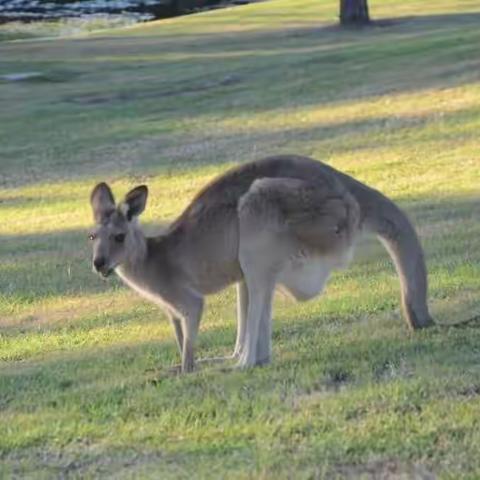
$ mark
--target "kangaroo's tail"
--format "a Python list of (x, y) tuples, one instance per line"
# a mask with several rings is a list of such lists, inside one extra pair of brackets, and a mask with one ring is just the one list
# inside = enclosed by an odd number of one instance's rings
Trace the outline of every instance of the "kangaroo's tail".
[(429, 313), (427, 302), (427, 274), (423, 250), (413, 226), (403, 211), (390, 200), (380, 193), (345, 175), (344, 179), (350, 188), (349, 189), (359, 202), (364, 227), (378, 236), (388, 251), (395, 265), (400, 280), (401, 290), (401, 300), (405, 318), (410, 328), (415, 329), (425, 328), (435, 324)]

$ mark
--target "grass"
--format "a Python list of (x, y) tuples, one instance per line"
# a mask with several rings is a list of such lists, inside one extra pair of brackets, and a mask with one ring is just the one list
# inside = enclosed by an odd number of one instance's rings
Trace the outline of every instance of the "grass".
[[(337, 1), (277, 0), (70, 39), (5, 41), (0, 44), (0, 75), (38, 71), (37, 77), (15, 82), (0, 80), (0, 361), (0, 477), (40, 478), (478, 478), (480, 474), (480, 331), (476, 321), (457, 328), (450, 326), (480, 313), (480, 166), (478, 133), (480, 129), (480, 9), (476, 0), (371, 1), (372, 16), (377, 19), (394, 19), (388, 26), (343, 31), (334, 27)], [(430, 277), (430, 306), (440, 326), (410, 335), (399, 314), (397, 278), (386, 254), (375, 241), (363, 240), (352, 268), (335, 275), (323, 297), (303, 305), (276, 298), (273, 365), (243, 372), (222, 373), (211, 367), (185, 377), (171, 377), (165, 368), (178, 362), (172, 331), (162, 313), (113, 280), (106, 283), (92, 274), (86, 236), (91, 220), (87, 196), (95, 182), (105, 178), (120, 195), (139, 182), (148, 182), (152, 193), (144, 220), (148, 232), (178, 214), (202, 185), (230, 165), (277, 152), (313, 155), (387, 193), (410, 213), (425, 247)], [(230, 289), (209, 299), (197, 350), (200, 357), (230, 353), (234, 340), (234, 291)]]
[(63, 37), (78, 36), (107, 29), (129, 26), (137, 23), (135, 19), (119, 15), (97, 15), (99, 14), (85, 17), (74, 17), (55, 20), (41, 20), (29, 22), (11, 21), (6, 23), (0, 24), (0, 42), (26, 39)]

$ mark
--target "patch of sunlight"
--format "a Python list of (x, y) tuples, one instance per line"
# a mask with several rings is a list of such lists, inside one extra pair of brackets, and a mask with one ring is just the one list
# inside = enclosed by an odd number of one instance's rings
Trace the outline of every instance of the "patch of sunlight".
[[(84, 294), (72, 296), (66, 294), (39, 300), (32, 304), (7, 317), (0, 318), (0, 326), (5, 329), (5, 335), (0, 337), (2, 359), (20, 359), (52, 351), (64, 350), (106, 345), (146, 341), (150, 339), (160, 340), (173, 338), (171, 326), (162, 310), (126, 288), (122, 288), (117, 290), (94, 294)], [(229, 317), (233, 317), (233, 288), (209, 298), (200, 330), (207, 331), (222, 326), (230, 325)]]
[[(89, 180), (75, 181), (64, 181), (53, 183), (34, 185), (13, 190), (0, 190), (0, 198), (4, 200), (2, 207), (2, 217), (5, 221), (0, 224), (0, 235), (18, 235), (73, 232), (77, 229), (89, 229), (92, 225), (92, 216), (89, 201), (89, 196), (92, 188), (101, 179), (93, 177)], [(136, 179), (131, 177), (115, 178), (110, 184), (118, 202), (127, 191), (140, 183), (147, 183), (150, 191), (148, 207), (142, 217), (143, 222), (157, 222), (161, 219), (172, 219), (188, 205), (188, 197), (193, 198), (197, 191), (216, 175), (227, 168), (225, 164), (218, 166), (200, 166), (171, 174), (160, 174), (152, 177)]]
[[(398, 200), (429, 198), (436, 199), (461, 196), (471, 196), (478, 192), (478, 183), (480, 179), (480, 174), (475, 171), (475, 161), (467, 162), (467, 167), (461, 172), (458, 168), (458, 164), (464, 164), (465, 154), (475, 155), (475, 149), (478, 145), (474, 142), (470, 142), (472, 147), (466, 151), (464, 147), (459, 147), (460, 153), (455, 149), (439, 151), (433, 146), (420, 150), (416, 149), (412, 151), (402, 148), (379, 151), (366, 148), (359, 152), (351, 152), (340, 154), (333, 154), (327, 159), (327, 163), (352, 175), (363, 182), (385, 193), (392, 198)], [(425, 162), (421, 161), (428, 155), (432, 156), (436, 161)], [(383, 164), (383, 169), (373, 167)], [(319, 158), (323, 156), (313, 154)], [(454, 160), (458, 157), (458, 163)]]
[(6, 361), (19, 360), (35, 357), (44, 357), (53, 352), (78, 350), (93, 347), (101, 347), (115, 345), (125, 345), (136, 343), (167, 340), (173, 340), (171, 328), (168, 322), (156, 321), (141, 321), (137, 323), (119, 324), (115, 323), (108, 325), (78, 330), (70, 330), (30, 332), (16, 336), (0, 337), (0, 360)]
[(145, 303), (137, 294), (126, 289), (119, 289), (102, 293), (83, 294), (78, 293), (73, 296), (66, 294), (39, 299), (32, 305), (27, 305), (18, 312), (14, 312), (6, 318), (0, 318), (0, 327), (15, 327), (27, 330), (57, 326), (67, 327), (85, 319), (104, 316), (113, 317), (128, 310), (132, 310)]
[[(283, 109), (276, 112), (269, 111), (257, 113), (251, 112), (247, 114), (228, 117), (220, 122), (223, 133), (256, 132), (261, 128), (264, 132), (278, 132), (287, 129), (291, 131), (302, 130), (309, 127), (319, 128), (324, 127), (343, 128), (354, 131), (360, 126), (360, 121), (369, 120), (382, 120), (389, 122), (404, 120), (431, 120), (440, 119), (445, 115), (470, 110), (475, 106), (480, 106), (480, 83), (472, 83), (457, 87), (442, 89), (431, 88), (412, 93), (389, 94), (358, 101), (348, 101), (332, 104), (322, 103), (318, 105)], [(198, 121), (207, 121), (204, 117)]]
[[(288, 0), (275, 0), (263, 3), (254, 3), (240, 7), (230, 7), (219, 10), (208, 11), (194, 15), (155, 21), (139, 24), (119, 30), (113, 30), (108, 33), (124, 35), (160, 35), (171, 34), (177, 30), (187, 31), (191, 34), (206, 34), (219, 32), (226, 33), (234, 33), (259, 30), (268, 30), (280, 27), (285, 24), (302, 26), (309, 25), (316, 25), (319, 21), (334, 20), (336, 9), (330, 2), (316, 3), (309, 0), (298, 1), (293, 4)], [(312, 12), (312, 16), (308, 15), (308, 11)], [(271, 8), (276, 9), (273, 14)]]
[[(268, 2), (254, 3), (240, 7), (232, 7), (214, 11), (210, 11), (190, 16), (155, 21), (110, 31), (107, 33), (117, 35), (157, 35), (166, 36), (179, 32), (193, 34), (230, 33), (264, 31), (288, 27), (317, 27), (326, 22), (333, 24), (338, 21), (338, 5), (333, 2), (320, 2), (313, 0), (297, 1), (293, 3), (289, 0), (274, 0)], [(408, 0), (400, 3), (394, 0), (385, 0), (371, 3), (371, 16), (376, 19), (391, 18), (393, 12), (396, 17), (418, 16), (420, 5), (422, 10), (437, 15), (458, 14), (458, 12), (475, 12), (480, 10), (480, 6), (476, 0), (460, 0), (455, 2), (450, 0), (428, 1)]]

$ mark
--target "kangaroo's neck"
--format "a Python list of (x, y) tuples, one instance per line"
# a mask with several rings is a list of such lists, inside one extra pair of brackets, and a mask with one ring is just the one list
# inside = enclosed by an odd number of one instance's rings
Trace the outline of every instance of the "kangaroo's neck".
[(176, 253), (176, 238), (172, 238), (169, 234), (152, 237), (146, 237), (140, 230), (134, 238), (136, 247), (131, 249), (126, 261), (116, 268), (116, 272), (123, 282), (143, 296), (158, 303), (164, 303), (165, 298), (170, 298), (172, 291), (175, 287), (176, 281), (182, 276), (182, 271), (180, 267), (174, 259)]
[(148, 263), (148, 239), (140, 229), (136, 228), (132, 233), (128, 240), (129, 244), (127, 245), (128, 253), (124, 262), (121, 263), (116, 269), (117, 274), (123, 279), (133, 281), (143, 273)]

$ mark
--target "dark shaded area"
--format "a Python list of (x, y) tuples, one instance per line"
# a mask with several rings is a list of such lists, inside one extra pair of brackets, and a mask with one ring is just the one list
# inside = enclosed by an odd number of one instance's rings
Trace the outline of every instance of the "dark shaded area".
[[(310, 320), (286, 318), (274, 321), (275, 328), (274, 347), (283, 339), (281, 348), (293, 353), (285, 359), (274, 356), (271, 378), (261, 388), (266, 390), (275, 389), (279, 380), (286, 385), (295, 384), (295, 378), (303, 378), (298, 369), (311, 370), (313, 364), (318, 366), (318, 375), (309, 385), (297, 384), (298, 394), (312, 394), (317, 391), (361, 388), (363, 381), (385, 383), (400, 377), (417, 379), (416, 368), (434, 363), (439, 367), (456, 368), (461, 372), (480, 365), (478, 337), (480, 333), (477, 325), (468, 325), (462, 329), (440, 326), (410, 335), (406, 329), (403, 341), (397, 334), (387, 337), (356, 340), (346, 334), (343, 340), (342, 331), (350, 328), (355, 319), (343, 319), (330, 315), (325, 318)], [(15, 395), (22, 402), (22, 397), (29, 398), (33, 389), (38, 395), (39, 401), (35, 406), (25, 401), (24, 408), (27, 413), (49, 406), (60, 407), (68, 401), (68, 396), (80, 388), (87, 388), (95, 393), (84, 400), (89, 403), (102, 403), (102, 395), (108, 395), (112, 385), (107, 381), (103, 382), (101, 377), (111, 378), (111, 370), (114, 366), (125, 391), (167, 385), (169, 389), (178, 390), (182, 388), (171, 371), (171, 361), (176, 362), (178, 354), (172, 333), (172, 340), (154, 340), (133, 345), (116, 345), (99, 348), (90, 347), (70, 352), (62, 352), (58, 359), (53, 353), (51, 358), (35, 359), (31, 369), (5, 372), (1, 379), (4, 403), (3, 410), (8, 410), (11, 398)], [(213, 345), (227, 351), (233, 346), (235, 325), (233, 321), (228, 327), (219, 329), (210, 328), (201, 332), (197, 354), (199, 359)], [(444, 392), (447, 397), (454, 393), (459, 396), (478, 396), (478, 385), (465, 385), (452, 392)], [(199, 369), (220, 373), (223, 369), (217, 365), (212, 366), (207, 363), (200, 364)], [(243, 390), (250, 383), (255, 384), (257, 380), (244, 377), (238, 387)], [(181, 398), (180, 394), (160, 399), (161, 403), (169, 404)], [(200, 382), (218, 381), (222, 379), (202, 376)], [(350, 370), (351, 366), (360, 367), (361, 378)], [(322, 345), (309, 345), (312, 341), (316, 342), (321, 337)], [(392, 327), (397, 333), (400, 327), (397, 323)], [(338, 333), (331, 328), (334, 324), (338, 326)], [(412, 405), (417, 410), (421, 411), (421, 405)], [(58, 390), (65, 392), (58, 397)], [(195, 372), (189, 378), (195, 379)]]
[(165, 97), (187, 95), (236, 84), (241, 82), (241, 77), (233, 75), (225, 75), (224, 77), (215, 80), (200, 82), (196, 84), (192, 84), (192, 82), (186, 82), (175, 85), (166, 90), (160, 91), (134, 91), (114, 92), (110, 94), (100, 95), (90, 94), (65, 97), (64, 101), (70, 103), (81, 105), (89, 105), (96, 106), (100, 104), (111, 104), (117, 102), (129, 102), (148, 99), (157, 100)]
[[(136, 418), (149, 418), (152, 423), (172, 410), (188, 409), (193, 399), (185, 393), (220, 392), (211, 401), (209, 408), (219, 412), (225, 411), (241, 395), (243, 408), (254, 406), (260, 396), (279, 394), (280, 385), (288, 386), (284, 404), (328, 392), (332, 395), (362, 390), (369, 381), (387, 388), (408, 376), (404, 395), (387, 402), (380, 396), (370, 408), (392, 408), (392, 414), (403, 416), (420, 415), (433, 398), (463, 401), (478, 398), (478, 387), (465, 372), (478, 368), (478, 330), (451, 333), (439, 328), (402, 340), (397, 337), (354, 341), (330, 341), (330, 330), (325, 330), (321, 346), (314, 344), (324, 324), (320, 321), (298, 322), (304, 337), (311, 339), (306, 350), (298, 351), (292, 360), (274, 359), (274, 367), (260, 368), (240, 377), (225, 390), (226, 377), (239, 374), (225, 373), (214, 367), (207, 376), (194, 373), (180, 380), (161, 373), (174, 353), (173, 343), (155, 342), (126, 347), (116, 347), (74, 352), (55, 359), (42, 359), (29, 368), (11, 372), (1, 377), (3, 409), (6, 413), (42, 414), (57, 411), (61, 416), (75, 404), (75, 411), (85, 423), (111, 421), (111, 428), (115, 428), (118, 421), (128, 422)], [(60, 476), (123, 472), (147, 464), (169, 461), (169, 456), (157, 450), (143, 446), (141, 451), (107, 447), (98, 450), (89, 448), (91, 440), (87, 438), (82, 443), (70, 442), (59, 452), (49, 446), (52, 442), (46, 438), (37, 454), (35, 444), (1, 452), (1, 461), (16, 465), (14, 472), (22, 475), (22, 458), (28, 460), (26, 465), (52, 469)], [(433, 365), (450, 371), (450, 387), (436, 385), (421, 372), (422, 365)], [(347, 420), (358, 421), (367, 413), (364, 402), (359, 406), (351, 405), (344, 413)], [(289, 319), (276, 327), (280, 338), (287, 333)], [(156, 391), (147, 405), (142, 399), (144, 391)], [(158, 381), (151, 382), (150, 366), (157, 370)], [(378, 376), (376, 372), (388, 365), (387, 375)], [(318, 380), (307, 375), (313, 369), (318, 371)], [(333, 377), (339, 379), (341, 386), (329, 384)], [(262, 412), (257, 409), (253, 413), (261, 418)], [(112, 373), (118, 377), (118, 382), (112, 382)], [(354, 374), (350, 369), (351, 364), (356, 366)], [(32, 395), (39, 400), (32, 404)], [(347, 468), (362, 469), (358, 465)], [(456, 370), (459, 379), (453, 379)]]
[[(439, 326), (410, 335), (398, 315), (392, 311), (391, 301), (380, 296), (375, 311), (368, 313), (373, 319), (354, 328), (361, 329), (376, 328), (370, 339), (351, 336), (351, 328), (362, 314), (357, 312), (346, 316), (331, 313), (315, 319), (305, 319), (294, 312), (292, 318), (284, 314), (274, 321), (274, 351), (273, 366), (254, 370), (245, 375), (229, 371), (225, 374), (219, 366), (201, 366), (202, 371), (179, 380), (171, 371), (171, 365), (179, 361), (173, 333), (170, 339), (97, 348), (93, 346), (55, 353), (22, 361), (22, 366), (14, 361), (6, 362), (0, 378), (0, 410), (8, 414), (38, 414), (59, 412), (60, 417), (74, 406), (76, 413), (85, 423), (108, 422), (115, 428), (115, 421), (129, 422), (139, 417), (154, 421), (171, 410), (190, 409), (192, 399), (204, 392), (221, 392), (210, 402), (210, 409), (221, 412), (239, 397), (243, 399), (242, 405), (261, 415), (253, 407), (262, 395), (279, 395), (285, 387), (285, 405), (314, 399), (319, 395), (338, 395), (345, 391), (355, 393), (371, 384), (387, 388), (401, 380), (407, 380), (405, 394), (387, 404), (380, 398), (374, 408), (390, 408), (393, 414), (402, 416), (421, 415), (432, 398), (465, 401), (477, 399), (479, 395), (479, 383), (470, 372), (476, 372), (480, 364), (479, 322), (470, 322), (459, 328)], [(143, 448), (141, 453), (107, 449), (98, 454), (73, 443), (79, 458), (47, 450), (51, 440), (46, 438), (42, 440), (42, 456), (36, 456), (34, 444), (1, 453), (0, 460), (13, 464), (24, 455), (39, 468), (53, 468), (59, 475), (107, 472), (117, 468), (114, 460), (123, 453), (122, 470), (165, 460), (161, 453)], [(480, 206), (480, 199), (456, 198), (431, 199), (427, 198), (407, 198), (400, 201), (422, 223), (441, 221), (451, 217), (461, 222), (474, 216)], [(235, 324), (232, 304), (232, 314), (222, 326), (205, 329), (206, 322), (202, 325), (197, 350), (197, 358), (230, 352), (235, 339)], [(38, 236), (41, 243), (51, 244), (53, 252), (55, 242), (67, 242), (82, 234), (80, 230)], [(344, 413), (347, 420), (358, 421), (368, 412), (364, 403), (348, 407)], [(123, 315), (106, 315), (104, 321), (110, 324), (142, 321), (135, 314)], [(432, 368), (438, 372), (446, 372), (449, 384), (436, 385), (432, 378)], [(35, 236), (23, 236), (24, 243), (35, 253)], [(238, 375), (238, 380), (230, 383), (230, 390), (224, 390), (226, 376)], [(0, 246), (5, 241), (22, 242), (22, 236), (4, 237), (0, 238)], [(23, 335), (22, 331), (12, 329), (6, 332), (8, 336)], [(147, 404), (142, 400), (149, 391), (154, 393)], [(466, 246), (457, 240), (457, 247), (460, 252)], [(99, 327), (102, 319), (96, 319), (92, 327)], [(80, 288), (90, 283), (90, 279), (83, 279)], [(167, 322), (160, 313), (157, 321)], [(105, 455), (111, 463), (104, 465)], [(84, 330), (89, 327), (84, 324), (78, 327)], [(21, 464), (15, 472), (22, 473)], [(44, 331), (57, 330), (49, 326)], [(427, 365), (427, 374), (421, 369)]]
[[(88, 118), (88, 122), (123, 121), (130, 117), (143, 126), (136, 138), (155, 141), (160, 127), (187, 121), (198, 114), (215, 117), (231, 112), (235, 115), (271, 111), (274, 116), (279, 109), (318, 105), (330, 106), (339, 103), (373, 100), (387, 94), (453, 87), (478, 81), (480, 72), (471, 65), (477, 54), (476, 45), (467, 40), (480, 21), (480, 13), (403, 18), (390, 28), (377, 29), (385, 43), (376, 45), (374, 55), (371, 50), (378, 33), (348, 32), (321, 27), (267, 32), (230, 33), (160, 36), (135, 38), (136, 44), (128, 37), (68, 41), (68, 48), (79, 49), (62, 68), (64, 81), (53, 104), (49, 99), (35, 114), (58, 119), (64, 129), (74, 131), (79, 118)], [(83, 160), (83, 164), (63, 152), (66, 147), (76, 156), (87, 148), (82, 142), (69, 146), (45, 138), (49, 151), (59, 150), (59, 156), (64, 156), (56, 169), (26, 165), (25, 155), (5, 156), (1, 181), (6, 187), (17, 172), (23, 172), (15, 178), (14, 185), (33, 183), (49, 177), (54, 179), (83, 177), (111, 172), (111, 162), (105, 166), (96, 158)], [(429, 118), (396, 119), (392, 110), (392, 117), (332, 125), (322, 125), (314, 129), (252, 134), (245, 134), (245, 160), (253, 159), (250, 147), (255, 140), (260, 147), (264, 137), (279, 146), (267, 152), (272, 155), (283, 149), (288, 139), (322, 138), (349, 135), (348, 128), (357, 128), (368, 133), (368, 128), (396, 130), (418, 122), (421, 127)], [(164, 144), (171, 146), (188, 144), (184, 131), (177, 128), (158, 148), (159, 163), (153, 166), (151, 159), (143, 159), (133, 167), (153, 173), (168, 172), (195, 167), (190, 155), (171, 159), (161, 150)], [(215, 138), (214, 123), (205, 125), (206, 142), (220, 140), (222, 152), (206, 155), (213, 164), (229, 160), (229, 143), (235, 136), (222, 135)], [(124, 88), (110, 89), (111, 79), (120, 70), (128, 71), (132, 66), (143, 71), (141, 80), (126, 81)], [(37, 101), (49, 87), (48, 82), (36, 81), (29, 83), (29, 95)], [(42, 47), (40, 42), (31, 46), (35, 58), (31, 70), (44, 69)], [(187, 55), (182, 61), (154, 57), (160, 41), (164, 50), (176, 55)], [(93, 65), (101, 61), (111, 67), (87, 71), (78, 57), (89, 58)], [(364, 60), (368, 59), (362, 84), (369, 88), (360, 87), (354, 73)], [(410, 78), (400, 74), (405, 65), (419, 64)], [(65, 48), (65, 40), (48, 46), (54, 56)], [(115, 142), (106, 138), (97, 140), (104, 143), (106, 149), (115, 149)], [(238, 56), (246, 52), (259, 58), (252, 63)], [(356, 45), (350, 49), (337, 44), (340, 39)], [(320, 42), (329, 48), (308, 51)], [(251, 52), (253, 46), (266, 45), (260, 52)], [(451, 36), (452, 27), (457, 28), (460, 36)], [(12, 55), (13, 44), (4, 50), (7, 55)], [(124, 142), (135, 141), (127, 131)], [(251, 92), (263, 91), (262, 99)], [(130, 174), (119, 167), (118, 174)], [(117, 55), (127, 60), (113, 61)], [(29, 178), (22, 173), (32, 170)], [(153, 55), (151, 60), (141, 58)], [(339, 140), (338, 149), (344, 148)], [(447, 114), (452, 117), (460, 113)]]
[[(114, 275), (106, 281), (92, 271), (90, 246), (87, 237), (88, 230), (74, 229), (43, 234), (15, 235), (0, 235), (0, 296), (13, 304), (20, 301), (29, 303), (39, 301), (43, 298), (62, 295), (71, 296), (101, 292), (119, 288), (121, 281)], [(462, 231), (470, 222), (472, 227), (478, 225), (476, 220), (480, 215), (480, 198), (445, 197), (436, 199), (408, 197), (397, 199), (398, 204), (407, 211), (417, 229), (427, 225), (434, 229), (436, 224), (451, 220), (458, 221), (458, 228), (451, 224), (448, 231), (440, 231), (438, 241), (435, 233), (421, 240), (426, 253), (429, 276), (435, 275), (435, 268), (444, 268), (445, 259), (448, 254), (448, 268), (453, 269), (467, 262), (480, 261), (480, 249), (478, 245), (478, 231), (474, 228)], [(363, 269), (368, 261), (368, 275), (375, 275), (387, 271), (393, 272), (393, 268), (384, 251), (381, 257), (386, 260), (379, 262), (379, 252), (384, 250), (379, 246), (364, 258), (362, 251), (377, 241), (372, 239), (362, 243), (357, 250), (358, 263), (354, 262), (349, 271), (350, 275), (366, 275)], [(22, 323), (6, 328), (3, 333), (10, 335), (36, 327), (36, 319), (29, 317)], [(114, 322), (124, 323), (133, 320), (131, 313), (119, 315), (106, 315), (95, 320), (95, 324)], [(379, 304), (376, 311), (389, 311), (392, 307), (391, 299), (383, 298), (383, 306)], [(160, 230), (157, 225), (144, 223), (145, 230), (149, 236)], [(60, 330), (66, 327), (60, 323), (44, 328), (49, 331)], [(164, 319), (163, 314), (159, 309), (157, 318)], [(157, 307), (145, 300), (145, 305), (151, 305), (153, 310)], [(75, 329), (75, 325), (68, 323), (68, 329)], [(397, 299), (394, 304), (394, 308), (400, 308)], [(338, 375), (332, 373), (333, 383)], [(472, 327), (477, 319), (471, 318)], [(459, 242), (459, 230), (463, 235)], [(430, 295), (431, 302), (435, 299)]]
[[(281, 11), (269, 12), (258, 15), (276, 19), (284, 23), (282, 27), (264, 31), (257, 29), (242, 31), (231, 31), (214, 16), (203, 18), (202, 27), (207, 33), (198, 32), (169, 35), (159, 30), (157, 34), (118, 36), (113, 37), (103, 36), (81, 39), (82, 44), (97, 43), (114, 38), (118, 45), (112, 45), (110, 53), (140, 53), (142, 48), (161, 39), (161, 47), (168, 47), (168, 51), (187, 53), (238, 53), (244, 51), (251, 51), (252, 45), (262, 50), (266, 47), (272, 55), (291, 46), (305, 46), (332, 45), (334, 52), (332, 57), (332, 48), (324, 53), (333, 62), (338, 58), (335, 54), (345, 52), (345, 45), (336, 46), (337, 40), (355, 41), (381, 38), (385, 40), (383, 46), (397, 50), (400, 46), (396, 41), (408, 38), (415, 40), (428, 40), (431, 34), (452, 33), (452, 28), (477, 27), (480, 20), (480, 12), (437, 14), (382, 18), (371, 25), (379, 28), (345, 30), (335, 24), (319, 22), (315, 27), (292, 27), (288, 25), (289, 14)], [(141, 43), (132, 44), (132, 37)], [(466, 32), (459, 30), (459, 35)], [(414, 54), (415, 50), (408, 53)]]
[(5, 259), (0, 264), (0, 295), (6, 299), (11, 298), (12, 303), (21, 302), (28, 303), (52, 296), (63, 295), (72, 296), (104, 291), (107, 284), (94, 274), (91, 269), (91, 254), (87, 238), (87, 230), (70, 230), (43, 234), (15, 235), (0, 235), (0, 259)]
[[(89, 229), (85, 229), (75, 229), (38, 234), (10, 235), (0, 235), (0, 296), (14, 303), (21, 302), (29, 303), (53, 296), (65, 295), (72, 296), (103, 292), (110, 289), (119, 288), (120, 282), (115, 275), (106, 280), (92, 271), (91, 248), (88, 238)], [(144, 224), (146, 232), (155, 232), (159, 230), (158, 225)], [(28, 318), (23, 326), (27, 329), (35, 325), (35, 318)], [(18, 329), (18, 325), (11, 328)]]
[[(0, 0), (0, 24), (15, 21), (27, 22), (42, 21), (56, 21), (68, 18), (87, 18), (93, 15), (110, 15), (131, 17), (140, 21), (167, 18), (188, 14), (203, 9), (214, 6), (225, 0), (162, 0), (145, 2), (141, 0), (134, 0), (115, 2), (100, 1), (96, 4), (91, 1), (86, 4), (79, 0), (40, 0), (33, 2), (29, 0), (18, 0), (14, 3), (9, 0)], [(234, 6), (237, 2), (231, 2)]]

